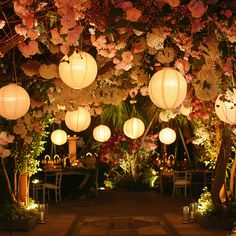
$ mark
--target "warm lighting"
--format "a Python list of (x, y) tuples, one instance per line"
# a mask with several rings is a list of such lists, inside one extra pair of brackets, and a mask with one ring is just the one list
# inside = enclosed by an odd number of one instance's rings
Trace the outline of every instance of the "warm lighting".
[(138, 138), (142, 136), (145, 130), (145, 126), (142, 120), (139, 119), (134, 117), (128, 120), (124, 123), (123, 130), (126, 136), (132, 139), (134, 139)]
[(20, 86), (16, 85), (18, 84), (11, 83), (11, 84), (5, 86), (0, 89), (0, 115), (7, 119), (14, 120), (19, 118), (25, 115), (27, 112), (30, 106), (30, 98), (26, 90)]
[(81, 89), (86, 87), (90, 85), (95, 79), (97, 75), (97, 64), (94, 58), (89, 54), (81, 51), (77, 53), (75, 50), (74, 52), (68, 59), (68, 56), (64, 56), (59, 66), (59, 73), (61, 78), (64, 82), (65, 84), (74, 89)]
[(51, 139), (52, 143), (56, 144), (57, 145), (62, 145), (66, 143), (67, 141), (67, 134), (64, 130), (58, 129), (56, 130), (54, 130), (51, 135)]
[(176, 134), (174, 130), (170, 128), (165, 128), (161, 130), (159, 134), (159, 139), (161, 143), (168, 145), (173, 143), (174, 141), (175, 143), (176, 138)]
[(100, 125), (96, 127), (95, 127), (93, 131), (93, 136), (95, 140), (99, 142), (103, 142), (107, 141), (110, 137), (111, 136), (111, 132), (109, 127), (104, 125)]
[(84, 108), (83, 107), (79, 107), (78, 110), (70, 112), (71, 111), (67, 111), (66, 115), (65, 116), (65, 122), (68, 128), (76, 132), (80, 132), (86, 130), (89, 126), (91, 121), (91, 117), (89, 112)]
[(226, 91), (225, 95), (221, 94), (217, 97), (215, 104), (215, 111), (220, 120), (226, 123), (231, 124), (235, 124), (236, 122), (236, 89), (233, 89), (233, 92), (229, 90)]
[(152, 77), (149, 83), (149, 94), (150, 98), (155, 105), (161, 108), (166, 109), (174, 109), (180, 105), (184, 100), (186, 96), (187, 90), (187, 83), (185, 79), (181, 73), (174, 69), (167, 67), (155, 73)]

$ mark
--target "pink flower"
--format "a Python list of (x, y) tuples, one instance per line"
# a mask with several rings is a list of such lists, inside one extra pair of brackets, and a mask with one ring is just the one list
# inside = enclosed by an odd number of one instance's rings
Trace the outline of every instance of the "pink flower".
[(122, 61), (126, 63), (131, 63), (133, 59), (133, 55), (130, 51), (126, 51), (122, 53)]
[(164, 0), (162, 1), (168, 4), (173, 7), (175, 7), (179, 6), (180, 2), (179, 0)]
[(207, 4), (206, 6), (202, 0), (191, 0), (191, 1), (188, 5), (188, 9), (189, 9), (192, 15), (192, 17), (197, 18), (199, 18), (203, 16), (207, 10)]
[(50, 41), (54, 44), (56, 45), (62, 43), (63, 40), (62, 39), (59, 33), (57, 28), (52, 28), (50, 32), (51, 32), (51, 37), (52, 37)]
[(123, 2), (120, 7), (125, 11), (126, 11), (132, 8), (133, 6), (131, 2), (129, 1), (125, 2)]
[(34, 17), (32, 16), (28, 16), (30, 17), (26, 17), (22, 18), (22, 23), (29, 29), (34, 27)]
[(20, 23), (19, 25), (18, 23), (15, 27), (15, 29), (16, 33), (20, 35), (25, 36), (27, 35), (27, 29), (25, 27), (21, 27)]
[(18, 44), (18, 48), (21, 52), (23, 56), (27, 58), (31, 56), (36, 54), (38, 51), (38, 43), (35, 41), (29, 41), (29, 43), (27, 44), (23, 42)]
[(67, 42), (73, 44), (74, 44), (79, 41), (80, 36), (83, 29), (83, 27), (81, 26), (76, 26), (74, 29), (67, 34)]
[(68, 55), (70, 51), (70, 45), (68, 44), (64, 44), (60, 46), (60, 50), (64, 55)]
[(33, 29), (29, 29), (27, 32), (27, 36), (32, 40), (36, 40), (38, 37), (38, 31), (37, 31)]
[(187, 73), (189, 71), (190, 67), (190, 65), (188, 61), (180, 59), (177, 59), (175, 63), (175, 67), (183, 74)]
[(141, 37), (139, 41), (134, 43), (133, 46), (133, 48), (134, 54), (141, 53), (146, 50), (147, 46), (145, 38)]
[(142, 13), (143, 12), (135, 8), (132, 8), (127, 11), (126, 12), (126, 19), (133, 22), (137, 22), (140, 17), (141, 17)]
[(4, 20), (0, 20), (0, 29), (2, 29), (5, 25), (5, 21)]

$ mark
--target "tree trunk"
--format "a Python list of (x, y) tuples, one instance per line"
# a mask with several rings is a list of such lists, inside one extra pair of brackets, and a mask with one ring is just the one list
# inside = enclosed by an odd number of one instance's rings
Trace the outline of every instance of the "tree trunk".
[(235, 153), (233, 164), (231, 169), (230, 180), (230, 191), (229, 189), (230, 193), (230, 197), (231, 199), (234, 198), (233, 200), (236, 200), (235, 198), (236, 196), (234, 194), (235, 176), (236, 172), (236, 155)]
[(16, 203), (17, 203), (16, 197), (15, 196), (12, 190), (10, 181), (8, 175), (6, 168), (4, 159), (2, 158), (0, 158), (1, 159), (1, 163), (2, 165), (3, 171), (5, 178), (7, 186), (7, 189), (10, 196), (11, 202), (15, 204)]
[(226, 173), (226, 169), (227, 165), (231, 152), (231, 148), (232, 142), (230, 132), (224, 127), (222, 131), (222, 140), (219, 154), (217, 159), (214, 176), (212, 186), (211, 192), (213, 204), (215, 208), (217, 214), (222, 216), (226, 213), (226, 209), (224, 204), (221, 202), (219, 194), (222, 187), (224, 185)]
[(28, 181), (29, 183), (28, 178), (28, 173), (21, 173), (19, 177), (19, 201), (25, 205), (29, 204), (28, 203), (29, 197), (29, 189), (28, 191), (29, 186)]

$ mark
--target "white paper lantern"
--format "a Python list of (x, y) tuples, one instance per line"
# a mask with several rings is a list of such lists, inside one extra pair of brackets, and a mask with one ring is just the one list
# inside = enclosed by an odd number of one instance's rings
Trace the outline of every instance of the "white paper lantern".
[(226, 91), (225, 95), (221, 94), (217, 97), (215, 104), (215, 111), (220, 120), (221, 120), (226, 123), (231, 124), (236, 124), (236, 89), (233, 89), (233, 92), (229, 90)]
[(70, 57), (66, 56), (63, 57), (61, 62), (59, 65), (59, 73), (61, 78), (64, 82), (65, 84), (74, 89), (81, 89), (86, 87), (90, 85), (95, 79), (97, 75), (97, 64), (94, 58), (89, 54), (85, 52), (78, 52), (77, 54), (76, 50)]
[(174, 109), (180, 105), (184, 100), (186, 96), (187, 90), (187, 83), (185, 79), (181, 73), (174, 69), (167, 67), (155, 73), (152, 77), (149, 83), (149, 95), (152, 102), (157, 106), (164, 109)]
[(68, 128), (74, 131), (75, 132), (79, 132), (83, 131), (88, 128), (89, 124), (90, 126), (91, 118), (90, 113), (85, 108), (81, 107), (79, 107), (78, 110), (70, 112), (71, 111), (67, 111), (66, 115), (65, 116), (65, 122)]
[(123, 130), (126, 136), (132, 139), (134, 139), (138, 138), (142, 136), (145, 130), (145, 126), (142, 120), (134, 117), (128, 120), (124, 123)]
[(25, 115), (27, 112), (30, 106), (30, 98), (26, 90), (20, 86), (16, 85), (18, 84), (11, 83), (11, 84), (5, 86), (0, 89), (0, 115), (8, 119), (13, 120), (17, 119)]
[(168, 145), (173, 143), (174, 141), (175, 143), (176, 137), (176, 133), (173, 129), (169, 128), (165, 128), (161, 130), (159, 134), (159, 139), (161, 143)]
[(51, 135), (51, 139), (52, 143), (56, 144), (57, 145), (62, 145), (66, 143), (67, 141), (67, 134), (64, 130), (58, 129), (56, 130), (54, 130)]
[(110, 137), (111, 136), (111, 132), (109, 127), (105, 125), (100, 125), (96, 127), (95, 127), (93, 131), (93, 136), (96, 141), (103, 142), (107, 141)]

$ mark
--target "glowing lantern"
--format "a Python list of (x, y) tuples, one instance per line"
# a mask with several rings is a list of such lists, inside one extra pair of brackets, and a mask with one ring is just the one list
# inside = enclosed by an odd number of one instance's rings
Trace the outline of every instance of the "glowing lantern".
[(134, 139), (138, 138), (142, 136), (145, 130), (145, 126), (142, 120), (139, 119), (134, 117), (128, 120), (124, 123), (123, 130), (126, 136), (132, 139)]
[(181, 73), (174, 69), (167, 67), (155, 73), (152, 77), (149, 83), (149, 94), (150, 98), (155, 105), (161, 108), (166, 109), (174, 109), (180, 105), (184, 100), (186, 96), (187, 90), (187, 83), (185, 79)]
[(68, 59), (68, 56), (64, 56), (62, 59), (61, 63), (59, 65), (59, 73), (61, 78), (64, 82), (65, 84), (74, 89), (81, 89), (86, 87), (90, 85), (95, 79), (97, 75), (97, 64), (94, 58), (89, 54), (81, 51), (77, 53), (75, 50), (74, 52)]
[(16, 85), (18, 84), (11, 83), (11, 84), (5, 86), (0, 89), (0, 115), (8, 119), (13, 120), (17, 119), (25, 115), (27, 112), (30, 106), (30, 98), (26, 90), (20, 86)]
[(100, 125), (96, 127), (95, 127), (93, 131), (93, 136), (96, 141), (103, 142), (107, 141), (110, 137), (111, 136), (111, 132), (109, 127), (104, 125)]
[(236, 122), (236, 89), (233, 89), (233, 92), (229, 90), (226, 91), (225, 95), (221, 94), (217, 97), (215, 104), (215, 111), (220, 120), (221, 120), (226, 123), (231, 124), (235, 124)]
[(56, 144), (57, 145), (62, 145), (66, 143), (67, 141), (67, 134), (64, 130), (58, 129), (56, 130), (54, 130), (51, 135), (51, 139), (52, 143)]
[(90, 126), (91, 118), (90, 113), (84, 108), (83, 107), (79, 107), (78, 110), (70, 112), (71, 111), (67, 111), (66, 115), (65, 116), (65, 122), (68, 128), (76, 132), (80, 132), (83, 131), (88, 128), (89, 124)]
[(170, 128), (165, 128), (161, 130), (159, 134), (159, 139), (161, 143), (168, 145), (173, 143), (174, 141), (175, 143), (176, 138), (176, 134), (174, 130)]

